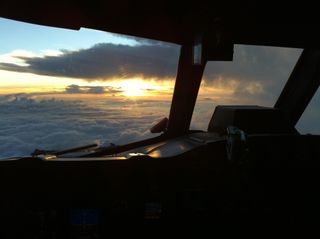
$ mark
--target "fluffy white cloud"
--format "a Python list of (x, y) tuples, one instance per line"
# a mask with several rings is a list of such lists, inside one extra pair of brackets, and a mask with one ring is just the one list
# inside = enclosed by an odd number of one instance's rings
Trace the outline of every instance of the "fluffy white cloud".
[(55, 99), (37, 99), (25, 94), (0, 96), (0, 158), (26, 155), (30, 155), (35, 149), (58, 150), (89, 144), (96, 142), (102, 145), (108, 145), (111, 143), (122, 144), (155, 136), (149, 133), (149, 128), (156, 122), (164, 116), (167, 116), (170, 108), (170, 102), (147, 101), (115, 100), (112, 101), (101, 98), (90, 99), (85, 100), (70, 101)]

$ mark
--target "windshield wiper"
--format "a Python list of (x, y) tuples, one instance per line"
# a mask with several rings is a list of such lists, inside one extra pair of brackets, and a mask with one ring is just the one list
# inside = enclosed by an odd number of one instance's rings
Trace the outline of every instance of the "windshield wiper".
[(61, 151), (45, 150), (35, 149), (33, 153), (31, 155), (32, 157), (36, 157), (40, 155), (50, 155), (57, 156), (69, 153), (72, 153), (85, 150), (92, 148), (98, 147), (98, 144), (91, 144), (83, 146), (68, 149), (62, 150)]

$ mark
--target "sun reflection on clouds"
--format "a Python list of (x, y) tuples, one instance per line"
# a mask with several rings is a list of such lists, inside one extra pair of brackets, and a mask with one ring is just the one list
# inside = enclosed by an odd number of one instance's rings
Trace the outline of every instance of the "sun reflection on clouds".
[[(174, 82), (173, 80), (145, 79), (140, 78), (126, 79), (116, 79), (101, 81), (88, 81), (84, 79), (79, 79), (62, 77), (46, 76), (38, 75), (30, 73), (22, 73), (0, 70), (0, 94), (29, 93), (36, 93), (51, 94), (55, 93), (59, 94), (63, 93), (64, 94), (78, 93), (83, 94), (95, 94), (99, 93), (99, 97), (108, 96), (116, 97), (137, 98), (137, 97), (165, 99), (172, 96)], [(75, 86), (79, 88), (78, 92), (70, 91), (70, 86)]]
[(44, 55), (42, 56), (59, 56), (63, 55), (63, 52), (58, 50), (46, 49), (47, 50), (43, 50), (40, 52)]
[(14, 64), (20, 66), (29, 66), (28, 62), (27, 64), (25, 60), (25, 59), (30, 58), (34, 58), (38, 57), (41, 58), (51, 56), (59, 56), (63, 55), (63, 52), (58, 50), (53, 50), (49, 49), (41, 50), (41, 52), (40, 53), (36, 53), (31, 51), (20, 49), (16, 49), (8, 53), (2, 54), (0, 54), (0, 63), (5, 63)]
[(22, 59), (20, 58), (28, 58), (37, 56), (33, 53), (34, 52), (23, 50), (18, 50), (18, 49), (9, 53), (3, 54), (0, 55), (0, 63), (8, 63), (17, 65), (22, 66), (28, 66), (28, 64)]
[(122, 95), (125, 96), (129, 97), (146, 96), (155, 96), (160, 93), (165, 93), (169, 91), (171, 89), (170, 86), (172, 86), (172, 82), (171, 84), (167, 82), (161, 82), (151, 81), (139, 79), (129, 79), (127, 80), (122, 80), (115, 83), (119, 88), (119, 89), (123, 91)]

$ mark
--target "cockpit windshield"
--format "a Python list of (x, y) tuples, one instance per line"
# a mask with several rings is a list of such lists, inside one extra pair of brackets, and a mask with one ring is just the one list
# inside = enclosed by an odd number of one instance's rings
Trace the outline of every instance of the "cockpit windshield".
[[(60, 150), (90, 144), (97, 144), (104, 147), (124, 144), (153, 137), (149, 130), (155, 124), (165, 117), (169, 116), (170, 107), (179, 60), (180, 46), (175, 44), (99, 31), (85, 28), (78, 31), (36, 25), (0, 18), (1, 45), (0, 52), (0, 158), (30, 155), (35, 149)], [(206, 130), (216, 105), (250, 105), (273, 106), (277, 99), (302, 51), (301, 49), (258, 46), (234, 45), (234, 60), (230, 62), (207, 62), (191, 124), (191, 129)]]
[(111, 144), (123, 144), (155, 136), (149, 132), (150, 127), (169, 114), (170, 106), (179, 57), (180, 46), (178, 45), (87, 29), (81, 29), (77, 31), (36, 25), (0, 18), (1, 43), (0, 48), (0, 158), (29, 155), (36, 149), (57, 150), (89, 144), (96, 143), (107, 146)]

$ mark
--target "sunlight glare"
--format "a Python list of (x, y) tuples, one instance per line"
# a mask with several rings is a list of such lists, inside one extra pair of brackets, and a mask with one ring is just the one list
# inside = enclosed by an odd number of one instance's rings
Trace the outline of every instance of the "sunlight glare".
[(144, 82), (141, 80), (126, 80), (128, 81), (123, 81), (121, 85), (121, 90), (123, 90), (123, 95), (129, 97), (139, 96), (143, 96), (146, 94), (146, 90), (144, 86)]

